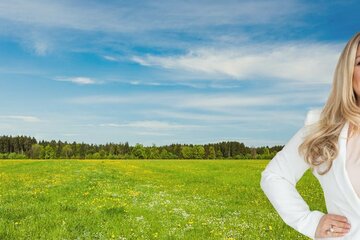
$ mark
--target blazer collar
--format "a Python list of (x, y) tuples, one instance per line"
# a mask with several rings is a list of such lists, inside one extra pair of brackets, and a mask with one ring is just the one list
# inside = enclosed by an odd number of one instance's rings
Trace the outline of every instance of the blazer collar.
[(347, 119), (340, 132), (338, 142), (339, 150), (339, 154), (337, 158), (333, 162), (334, 174), (339, 185), (339, 188), (343, 195), (348, 201), (353, 209), (360, 215), (360, 199), (357, 195), (352, 185), (348, 176), (345, 163), (347, 154), (347, 142), (349, 127), (349, 123)]

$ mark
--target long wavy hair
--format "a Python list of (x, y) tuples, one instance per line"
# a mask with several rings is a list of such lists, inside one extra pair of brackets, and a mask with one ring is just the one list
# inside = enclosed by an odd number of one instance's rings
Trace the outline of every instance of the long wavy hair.
[(354, 71), (356, 54), (360, 41), (360, 31), (348, 41), (339, 58), (334, 74), (332, 87), (326, 103), (321, 112), (319, 121), (314, 123), (309, 126), (309, 131), (298, 149), (299, 153), (304, 157), (305, 162), (307, 162), (312, 170), (321, 165), (325, 166), (324, 170), (317, 169), (317, 172), (321, 175), (326, 174), (330, 169), (334, 160), (337, 156), (339, 151), (338, 144), (338, 138), (342, 128), (348, 119), (351, 127), (352, 134), (360, 130), (360, 108), (356, 103), (357, 98), (353, 88), (353, 75)]

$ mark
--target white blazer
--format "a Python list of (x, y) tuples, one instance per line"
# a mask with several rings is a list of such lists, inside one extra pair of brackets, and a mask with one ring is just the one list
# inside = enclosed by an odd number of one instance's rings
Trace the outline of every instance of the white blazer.
[[(295, 185), (309, 167), (309, 166), (298, 153), (298, 147), (302, 142), (308, 126), (318, 120), (319, 120), (321, 109), (316, 109), (308, 111), (305, 123), (285, 145), (283, 149), (277, 153), (269, 163), (261, 174), (261, 179), (260, 186), (284, 222), (299, 232), (315, 240), (315, 232), (320, 219), (325, 213), (315, 210), (311, 212), (308, 205), (296, 190)], [(348, 177), (345, 166), (346, 154), (346, 147), (349, 124), (347, 120), (340, 133), (338, 141), (339, 153), (332, 166), (329, 172), (324, 175), (319, 175), (316, 171), (312, 171), (313, 175), (318, 179), (323, 190), (327, 211), (329, 213), (346, 216), (351, 224), (351, 229), (344, 237), (330, 238), (320, 238), (337, 240), (344, 239), (360, 239), (360, 201)]]

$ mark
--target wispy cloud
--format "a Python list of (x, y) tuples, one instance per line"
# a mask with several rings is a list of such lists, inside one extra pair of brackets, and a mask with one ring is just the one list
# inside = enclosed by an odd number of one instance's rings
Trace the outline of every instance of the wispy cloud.
[(270, 90), (266, 89), (253, 90), (250, 92), (240, 92), (236, 94), (232, 93), (189, 93), (177, 91), (172, 93), (166, 92), (161, 92), (153, 93), (143, 92), (135, 94), (131, 93), (125, 93), (120, 96), (112, 95), (103, 96), (103, 95), (84, 96), (65, 99), (63, 101), (69, 104), (95, 105), (108, 104), (126, 104), (127, 106), (134, 105), (144, 105), (158, 107), (166, 107), (174, 109), (183, 109), (206, 110), (225, 112), (234, 111), (234, 109), (247, 109), (253, 107), (269, 107), (274, 106), (278, 107), (285, 106), (297, 106), (303, 104), (322, 104), (326, 99), (326, 92), (315, 89), (300, 91), (295, 88), (285, 90), (281, 87)]
[(0, 115), (0, 119), (5, 119), (12, 120), (10, 119), (16, 120), (20, 120), (25, 122), (34, 123), (42, 121), (38, 118), (34, 116), (15, 115)]
[(210, 95), (204, 96), (193, 96), (189, 98), (186, 98), (182, 101), (177, 104), (182, 107), (189, 107), (203, 109), (220, 109), (227, 108), (242, 107), (259, 106), (272, 105), (279, 104), (281, 101), (279, 96), (230, 96), (222, 95), (214, 96)]
[[(276, 110), (263, 111), (259, 110), (255, 111), (251, 109), (243, 110), (245, 109), (235, 109), (231, 112), (220, 114), (209, 113), (209, 112), (202, 113), (186, 111), (177, 111), (165, 109), (156, 109), (154, 110), (149, 110), (141, 112), (145, 116), (150, 115), (154, 115), (159, 117), (168, 119), (181, 120), (185, 120), (198, 122), (202, 124), (216, 124), (217, 127), (234, 127), (237, 125), (245, 123), (258, 127), (258, 123), (264, 124), (264, 119), (268, 122), (273, 124), (282, 122), (283, 123), (292, 124), (296, 125), (300, 122), (304, 121), (305, 117), (303, 111), (299, 110), (296, 111), (292, 110)], [(243, 129), (246, 130), (251, 131), (251, 128), (247, 128)], [(271, 130), (271, 127), (266, 129)]]
[(61, 135), (68, 137), (72, 137), (82, 135), (78, 133), (64, 133)]
[(142, 128), (152, 130), (164, 130), (177, 129), (181, 129), (188, 128), (186, 129), (193, 128), (198, 128), (202, 126), (192, 125), (186, 125), (174, 123), (167, 122), (165, 121), (158, 121), (150, 120), (152, 121), (147, 120), (149, 121), (135, 121), (127, 123), (117, 124), (119, 123), (112, 123), (100, 124), (100, 126), (105, 127), (125, 127), (138, 128)]
[(205, 74), (207, 79), (219, 79), (230, 78), (238, 80), (259, 79), (279, 79), (291, 81), (305, 82), (310, 84), (317, 83), (330, 83), (332, 80), (332, 73), (337, 61), (342, 44), (327, 44), (299, 42), (297, 43), (287, 43), (283, 45), (272, 45), (266, 46), (260, 45), (240, 46), (236, 48), (228, 49), (222, 49), (204, 48), (191, 50), (186, 55), (164, 56), (160, 56), (147, 54), (144, 56), (133, 56), (132, 60), (144, 66), (158, 66), (167, 69), (171, 69), (178, 72), (186, 71)]
[(136, 96), (112, 96), (110, 95), (106, 96), (100, 95), (97, 95), (93, 96), (89, 96), (77, 97), (66, 99), (64, 101), (65, 103), (76, 104), (86, 104), (84, 105), (91, 104), (109, 104), (128, 103), (134, 103), (139, 102), (141, 97), (139, 95), (138, 99)]
[(57, 77), (53, 80), (60, 81), (62, 81), (74, 83), (80, 85), (86, 85), (99, 84), (103, 82), (101, 82), (96, 80), (88, 77)]
[(115, 62), (119, 61), (119, 59), (113, 56), (105, 55), (107, 56), (103, 56), (103, 58), (109, 61)]
[(125, 103), (128, 105), (146, 104), (147, 105), (161, 106), (181, 108), (190, 108), (202, 110), (218, 110), (231, 109), (235, 107), (242, 107), (265, 106), (279, 105), (284, 104), (284, 96), (275, 95), (267, 96), (252, 96), (248, 94), (244, 95), (225, 94), (192, 94), (179, 92), (175, 93), (162, 93), (160, 92), (155, 94), (148, 93), (134, 94), (125, 94), (121, 96), (91, 96), (77, 97), (65, 100), (66, 103), (75, 104), (95, 105), (98, 104), (118, 104)]
[(174, 0), (165, 1), (141, 1), (141, 9), (138, 3), (128, 2), (114, 3), (110, 5), (93, 2), (83, 1), (77, 1), (76, 3), (69, 1), (64, 1), (58, 2), (54, 1), (42, 0), (29, 1), (23, 0), (16, 0), (9, 2), (4, 0), (0, 4), (0, 17), (5, 20), (28, 25), (86, 30), (125, 32), (146, 31), (157, 29), (185, 29), (190, 27), (215, 25), (234, 24), (259, 24), (279, 22), (285, 17), (290, 16), (295, 12), (298, 14), (304, 11), (305, 6), (298, 1), (291, 0), (257, 1), (228, 1), (225, 3), (217, 1), (207, 1), (205, 5), (203, 1), (189, 1), (185, 3)]
[(42, 40), (35, 40), (33, 46), (34, 46), (34, 50), (37, 55), (42, 56), (47, 55), (50, 50), (50, 48), (47, 42)]
[[(0, 35), (4, 34), (14, 36), (18, 41), (30, 44), (37, 55), (45, 55), (52, 51), (60, 49), (64, 52), (85, 51), (96, 51), (108, 61), (118, 61), (124, 57), (114, 57), (114, 52), (108, 51), (109, 49), (125, 51), (127, 55), (137, 50), (132, 46), (141, 46), (156, 47), (162, 49), (189, 49), (195, 45), (202, 46), (206, 43), (217, 45), (238, 44), (252, 39), (253, 34), (245, 30), (245, 26), (260, 26), (269, 25), (275, 28), (294, 23), (300, 17), (311, 11), (306, 5), (297, 0), (252, 1), (248, 0), (242, 1), (229, 0), (225, 1), (199, 1), (193, 0), (185, 2), (173, 0), (165, 1), (142, 1), (138, 2), (126, 1), (106, 3), (101, 2), (80, 0), (75, 2), (67, 0), (63, 1), (40, 0), (28, 1), (24, 0), (0, 1)], [(36, 35), (35, 39), (29, 39), (29, 34)], [(187, 41), (191, 39), (195, 41)]]
[(145, 136), (171, 136), (174, 134), (159, 132), (154, 132), (143, 131), (139, 132), (135, 132), (136, 135)]

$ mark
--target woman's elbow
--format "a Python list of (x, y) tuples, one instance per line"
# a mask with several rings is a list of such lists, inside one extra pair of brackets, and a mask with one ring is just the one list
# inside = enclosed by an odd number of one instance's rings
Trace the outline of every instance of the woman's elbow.
[(260, 187), (262, 190), (262, 191), (266, 192), (267, 188), (268, 188), (269, 178), (269, 174), (267, 170), (268, 169), (266, 169), (262, 171), (260, 177)]

